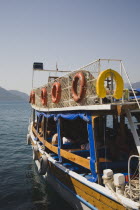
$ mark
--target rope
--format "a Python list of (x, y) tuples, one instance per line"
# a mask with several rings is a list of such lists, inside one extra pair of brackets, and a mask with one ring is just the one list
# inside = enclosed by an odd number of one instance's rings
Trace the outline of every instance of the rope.
[[(133, 179), (134, 178), (134, 175), (136, 178), (136, 173), (138, 169), (139, 165), (139, 162), (136, 169), (134, 173), (132, 178), (130, 176), (130, 169), (131, 171), (130, 166), (130, 162), (133, 157), (138, 158), (140, 162), (140, 157), (136, 155), (133, 155), (129, 157), (128, 164), (128, 178), (129, 182), (128, 183), (128, 188), (129, 188), (128, 190), (126, 186), (126, 193), (130, 196), (131, 200), (132, 198), (136, 198), (136, 196), (134, 194), (134, 185), (131, 180), (137, 180), (137, 179)], [(140, 180), (140, 171), (138, 175), (139, 177), (138, 181), (139, 179), (139, 188), (139, 189), (137, 189), (140, 193), (140, 182), (139, 178)], [(136, 191), (137, 185), (135, 187), (135, 191)]]
[(122, 202), (120, 198), (118, 196), (116, 192), (114, 192), (114, 191), (108, 183), (106, 183), (106, 186), (109, 188), (116, 198), (118, 202), (124, 206), (125, 206)]

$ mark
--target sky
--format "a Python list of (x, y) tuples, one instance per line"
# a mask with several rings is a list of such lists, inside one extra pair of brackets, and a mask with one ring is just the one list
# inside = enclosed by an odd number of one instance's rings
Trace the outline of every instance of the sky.
[[(29, 94), (32, 87), (32, 68), (33, 62), (44, 62), (44, 69), (55, 69), (56, 63), (57, 62), (59, 69), (69, 70), (73, 70), (100, 58), (109, 58), (122, 59), (128, 72), (131, 81), (136, 82), (140, 81), (140, 0), (0, 0), (0, 76), (0, 86), (6, 89), (12, 89), (21, 91)], [(48, 75), (43, 73), (43, 78), (47, 80)], [(37, 73), (36, 78), (40, 79)]]

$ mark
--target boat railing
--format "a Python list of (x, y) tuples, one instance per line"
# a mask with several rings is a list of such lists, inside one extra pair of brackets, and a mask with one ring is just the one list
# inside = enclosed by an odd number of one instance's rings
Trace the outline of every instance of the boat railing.
[[(61, 157), (62, 157), (68, 160), (73, 162), (74, 163), (79, 165), (87, 169), (90, 169), (90, 160), (88, 159), (77, 155), (64, 149), (60, 149)], [(58, 147), (53, 145), (47, 141), (42, 137), (40, 137), (40, 136), (34, 127), (32, 125), (32, 130), (34, 134), (39, 140), (39, 141), (43, 143), (46, 148), (53, 152), (53, 153), (58, 154)]]
[[(126, 189), (127, 193), (130, 197), (132, 200), (140, 202), (140, 156), (135, 155), (131, 155), (129, 158), (128, 163), (128, 190), (126, 186)], [(135, 158), (139, 159), (138, 160), (137, 168), (136, 168), (134, 173), (133, 174), (132, 176), (131, 173), (131, 163), (132, 159), (134, 159)]]
[(131, 89), (134, 95), (134, 97), (138, 106), (139, 110), (140, 109), (140, 105), (134, 90), (131, 83), (129, 76), (126, 70), (122, 61), (121, 60), (121, 65), (125, 74), (127, 78), (127, 80), (129, 83)]
[[(125, 77), (130, 86), (132, 92), (134, 96), (134, 100), (135, 100), (137, 104), (139, 109), (140, 109), (140, 105), (134, 90), (130, 81), (130, 79), (122, 61), (123, 60), (115, 59), (99, 59), (71, 72), (69, 71), (61, 71), (57, 69), (55, 70), (38, 70), (41, 71), (48, 71), (52, 72), (61, 73), (62, 76), (57, 77), (57, 75), (55, 75), (54, 79), (49, 81), (48, 84), (36, 89), (35, 91), (37, 91), (40, 97), (40, 92), (39, 92), (42, 87), (47, 87), (48, 101), (48, 108), (58, 108), (74, 106), (90, 105), (99, 104), (109, 103), (111, 104), (115, 102), (117, 102), (116, 101), (113, 96), (113, 90), (115, 87), (115, 83), (113, 79), (111, 80), (113, 81), (112, 88), (113, 86), (112, 91), (109, 91), (109, 92), (106, 96), (107, 101), (101, 98), (97, 95), (96, 88), (96, 81), (100, 73), (101, 72), (106, 69), (114, 69), (114, 70), (119, 72), (122, 77)], [(71, 89), (72, 87), (72, 83), (75, 73), (81, 71), (82, 71), (85, 77), (86, 81), (86, 87), (85, 85), (86, 94), (81, 102), (75, 102), (72, 97)], [(59, 103), (53, 103), (51, 99), (51, 96), (52, 92), (51, 93), (52, 87), (54, 82), (60, 82), (61, 84), (61, 88), (62, 92), (61, 95), (61, 99)], [(126, 98), (125, 97), (125, 89), (122, 98), (118, 101), (123, 104), (123, 103), (130, 100)], [(36, 100), (38, 101), (38, 105), (40, 106), (41, 104), (40, 100)], [(35, 71), (37, 70), (36, 68)], [(78, 87), (77, 90), (78, 92)]]

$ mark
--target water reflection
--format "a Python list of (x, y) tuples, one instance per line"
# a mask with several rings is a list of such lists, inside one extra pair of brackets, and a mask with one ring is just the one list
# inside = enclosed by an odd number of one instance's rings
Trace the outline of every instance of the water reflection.
[(31, 197), (31, 200), (32, 206), (30, 206), (30, 209), (37, 210), (56, 210), (63, 209), (72, 210), (68, 203), (67, 203), (60, 197), (58, 193), (54, 191), (54, 190), (42, 177), (38, 175), (36, 167), (33, 161), (32, 165), (29, 165), (28, 168), (26, 175), (26, 180), (27, 184), (31, 185), (30, 191), (29, 193)]

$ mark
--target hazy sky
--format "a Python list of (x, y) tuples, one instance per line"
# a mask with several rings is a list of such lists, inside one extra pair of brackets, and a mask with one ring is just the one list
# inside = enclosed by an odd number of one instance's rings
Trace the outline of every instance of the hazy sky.
[(98, 58), (118, 58), (123, 60), (129, 74), (132, 82), (140, 81), (140, 0), (0, 0), (0, 74), (0, 86), (1, 86), (7, 89), (15, 89), (29, 93), (31, 88), (32, 78), (32, 64), (34, 61), (43, 62), (46, 68), (55, 68), (56, 62), (57, 60), (59, 68), (70, 69), (74, 69), (84, 65)]

